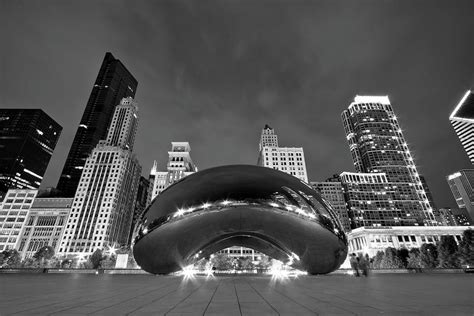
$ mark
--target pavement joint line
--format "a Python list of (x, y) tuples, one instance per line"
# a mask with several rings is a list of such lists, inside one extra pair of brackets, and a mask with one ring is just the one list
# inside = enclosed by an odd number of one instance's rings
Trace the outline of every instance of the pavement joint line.
[[(129, 289), (117, 289), (119, 290), (114, 291), (115, 294), (105, 297), (90, 301), (86, 304), (83, 303), (78, 305), (74, 305), (64, 309), (48, 314), (49, 315), (53, 315), (56, 313), (75, 308), (82, 305), (86, 305), (92, 303), (103, 300), (106, 300), (120, 295), (130, 291)], [(48, 306), (60, 304), (65, 302), (66, 301), (63, 301), (50, 304), (49, 304), (36, 307), (30, 309), (17, 312), (14, 314), (30, 310), (32, 310)], [(78, 298), (74, 298), (66, 300), (67, 301), (71, 301), (76, 300), (90, 296), (88, 295), (84, 295)]]
[(319, 313), (311, 309), (303, 304), (298, 302), (294, 299), (289, 296), (288, 296), (281, 291), (277, 290), (275, 285), (274, 291), (292, 301), (298, 305), (302, 306), (303, 307), (313, 313), (317, 315), (319, 315)]
[(215, 295), (222, 281), (223, 280), (220, 280), (215, 289), (205, 309), (203, 313), (204, 316)]
[(246, 282), (249, 284), (249, 285), (257, 294), (258, 295), (275, 311), (279, 316), (280, 314), (274, 307), (274, 306), (269, 303), (255, 288), (251, 285), (249, 281)]
[[(38, 306), (19, 311), (17, 311), (11, 314), (12, 315), (13, 315), (24, 312), (42, 308), (45, 307), (57, 305), (68, 301), (75, 301), (82, 298), (88, 297), (90, 295), (84, 295), (78, 298), (72, 298), (59, 302), (55, 302), (48, 304)], [(116, 296), (120, 295), (121, 293), (104, 298), (107, 299)], [(120, 289), (116, 291), (113, 293), (125, 291), (122, 289)], [(36, 300), (34, 301), (40, 301), (46, 299), (44, 298), (40, 298)], [(102, 299), (97, 299), (99, 300), (90, 301), (88, 304), (97, 301)], [(73, 306), (76, 307), (77, 305)]]
[[(75, 298), (66, 299), (59, 302), (48, 304), (38, 306), (23, 310), (19, 311), (17, 311), (11, 314), (12, 315), (19, 313), (36, 309), (49, 306), (60, 304), (69, 301), (73, 301), (84, 298), (90, 296), (88, 295), (85, 295)], [(40, 301), (46, 299), (48, 299), (48, 297), (56, 295), (61, 293), (61, 291), (59, 291), (52, 294), (52, 293), (42, 297), (40, 297), (34, 300), (28, 303)], [(125, 292), (127, 291), (123, 289), (119, 289), (115, 291), (112, 292), (114, 293), (121, 292)], [(106, 299), (116, 296), (120, 295), (122, 293), (118, 293), (111, 296), (106, 297)], [(91, 301), (94, 302), (96, 301)]]
[(160, 300), (161, 299), (174, 292), (176, 292), (179, 287), (179, 284), (176, 288), (176, 289), (170, 291), (155, 299), (148, 303), (138, 307), (138, 308), (135, 309), (126, 313), (125, 315), (130, 315), (135, 312), (143, 308), (144, 307), (153, 303)]
[[(326, 303), (327, 304), (341, 310), (346, 312), (350, 314), (356, 314), (351, 311), (343, 307), (338, 306), (326, 300), (318, 298), (309, 294), (305, 293), (300, 293), (311, 298), (312, 299), (317, 301), (318, 302)], [(311, 291), (312, 289), (302, 286), (299, 287)]]
[(177, 303), (170, 309), (166, 312), (164, 314), (165, 316), (171, 311), (174, 309), (181, 303), (189, 297), (195, 292), (199, 289), (204, 285), (204, 281), (202, 284), (190, 292), (187, 296), (182, 299)]
[(134, 299), (140, 296), (142, 296), (152, 292), (157, 291), (161, 289), (166, 287), (169, 284), (164, 284), (164, 285), (154, 289), (150, 290), (146, 292), (141, 293), (128, 299), (122, 301), (118, 303), (110, 305), (106, 307), (96, 310), (94, 312), (87, 314), (89, 315), (93, 314), (111, 307), (122, 304), (123, 303)]
[(239, 312), (241, 316), (242, 316), (242, 312), (240, 303), (238, 295), (236, 288), (235, 282), (235, 278), (233, 281), (233, 283), (234, 289), (237, 300), (238, 305), (239, 309)]

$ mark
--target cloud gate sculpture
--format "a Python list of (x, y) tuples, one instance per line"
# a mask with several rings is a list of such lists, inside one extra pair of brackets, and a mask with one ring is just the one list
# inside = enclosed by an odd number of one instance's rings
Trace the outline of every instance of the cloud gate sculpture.
[(311, 274), (324, 274), (335, 270), (343, 263), (347, 254), (347, 239), (340, 222), (329, 204), (306, 183), (293, 176), (270, 168), (247, 165), (232, 165), (207, 169), (184, 178), (166, 189), (155, 199), (142, 216), (133, 251), (136, 261), (145, 271), (155, 274), (167, 274), (181, 270), (186, 266), (229, 246), (242, 246), (251, 248)]

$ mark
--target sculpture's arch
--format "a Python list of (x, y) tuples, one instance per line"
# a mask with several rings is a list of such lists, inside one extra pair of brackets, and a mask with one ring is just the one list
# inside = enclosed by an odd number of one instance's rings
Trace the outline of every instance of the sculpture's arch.
[(249, 247), (282, 261), (290, 263), (293, 267), (307, 271), (312, 274), (327, 273), (337, 269), (345, 259), (347, 252), (347, 240), (340, 223), (330, 205), (325, 201), (306, 183), (288, 174), (267, 168), (247, 165), (235, 165), (208, 169), (189, 176), (174, 184), (161, 193), (146, 210), (141, 220), (141, 224), (134, 248), (134, 255), (137, 262), (145, 271), (157, 274), (165, 274), (177, 271), (201, 258), (233, 245)]

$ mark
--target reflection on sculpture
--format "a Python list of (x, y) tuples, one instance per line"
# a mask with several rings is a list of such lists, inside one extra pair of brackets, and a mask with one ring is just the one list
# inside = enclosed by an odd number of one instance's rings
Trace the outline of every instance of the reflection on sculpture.
[(347, 240), (340, 222), (329, 204), (325, 201), (306, 183), (288, 174), (268, 168), (246, 165), (231, 165), (204, 170), (183, 179), (169, 187), (156, 198), (144, 213), (134, 247), (134, 255), (137, 262), (145, 271), (156, 274), (166, 274), (181, 270), (186, 266), (217, 251), (234, 245), (249, 247), (311, 274), (320, 274), (332, 272), (343, 263), (347, 254)]

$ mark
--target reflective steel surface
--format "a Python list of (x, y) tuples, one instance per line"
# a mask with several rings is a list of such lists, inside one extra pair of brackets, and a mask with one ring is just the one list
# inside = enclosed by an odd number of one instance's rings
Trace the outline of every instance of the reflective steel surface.
[(170, 186), (155, 199), (145, 212), (141, 220), (139, 233), (135, 240), (134, 255), (137, 262), (145, 271), (156, 274), (166, 274), (178, 271), (190, 264), (217, 251), (233, 245), (249, 247), (289, 264), (295, 268), (304, 270), (311, 274), (320, 274), (332, 272), (343, 263), (347, 254), (347, 239), (340, 222), (329, 204), (324, 200), (306, 183), (288, 174), (268, 168), (249, 165), (232, 165), (207, 169), (191, 175)]

